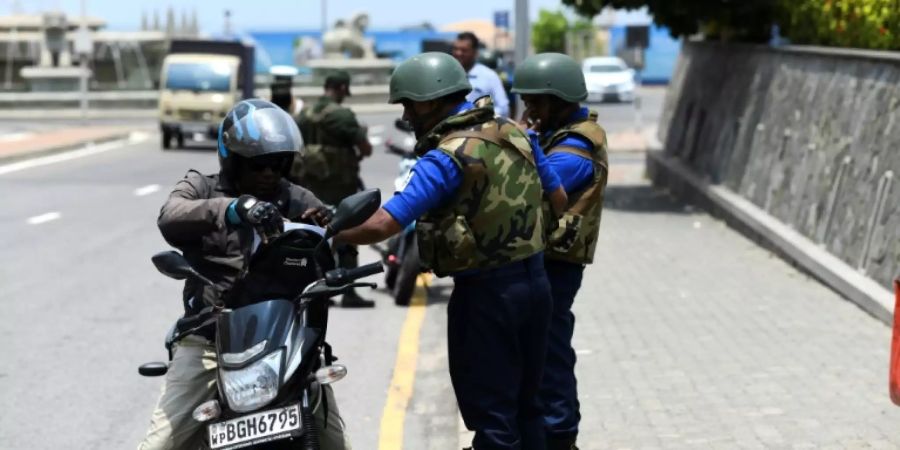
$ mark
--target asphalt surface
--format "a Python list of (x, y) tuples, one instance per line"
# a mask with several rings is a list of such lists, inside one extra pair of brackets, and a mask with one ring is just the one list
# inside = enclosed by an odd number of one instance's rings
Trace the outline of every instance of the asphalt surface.
[[(0, 403), (7, 411), (0, 415), (0, 449), (94, 449), (133, 448), (143, 436), (162, 381), (138, 376), (136, 367), (145, 361), (164, 360), (163, 336), (181, 312), (181, 283), (158, 274), (148, 260), (152, 254), (169, 248), (155, 226), (158, 210), (170, 189), (190, 167), (208, 173), (218, 169), (215, 154), (209, 144), (183, 150), (161, 151), (158, 134), (150, 133), (146, 140), (85, 157), (0, 175), (0, 294), (0, 339), (3, 357), (0, 363)], [(341, 361), (349, 367), (349, 376), (335, 386), (338, 401), (356, 449), (378, 449), (379, 425), (393, 370), (399, 334), (407, 309), (396, 307), (384, 292), (363, 293), (378, 301), (378, 307), (368, 310), (333, 309), (328, 337)], [(448, 294), (443, 281), (434, 286), (422, 333), (416, 388), (404, 430), (408, 449), (427, 440), (430, 448), (452, 448), (456, 445), (454, 400), (446, 382), (443, 299)], [(392, 192), (397, 160), (378, 147), (375, 156), (363, 163), (365, 183), (381, 189), (385, 201)], [(633, 125), (632, 105), (601, 105), (601, 120), (610, 132), (623, 131)], [(78, 121), (5, 122), (0, 134), (67, 126)], [(393, 114), (360, 116), (377, 139), (392, 135)], [(644, 103), (646, 124), (655, 121), (665, 91), (650, 90)], [(361, 254), (361, 263), (375, 261), (376, 254), (366, 247)], [(134, 121), (135, 128), (153, 129), (153, 123)]]

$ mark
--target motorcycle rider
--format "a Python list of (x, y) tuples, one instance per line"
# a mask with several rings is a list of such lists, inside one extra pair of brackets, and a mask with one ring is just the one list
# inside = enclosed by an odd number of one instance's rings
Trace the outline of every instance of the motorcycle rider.
[[(183, 296), (185, 312), (175, 327), (179, 332), (192, 329), (202, 322), (199, 318), (206, 305), (223, 303), (222, 293), (232, 285), (244, 267), (256, 230), (264, 241), (283, 231), (284, 220), (313, 220), (323, 225), (330, 219), (328, 210), (311, 192), (287, 181), (284, 177), (302, 146), (302, 139), (293, 118), (276, 105), (263, 100), (253, 99), (239, 102), (225, 117), (219, 128), (218, 145), (219, 173), (207, 175), (191, 170), (178, 182), (159, 212), (158, 225), (165, 240), (178, 249), (198, 272), (215, 283), (214, 289), (187, 279)], [(197, 448), (205, 431), (204, 426), (191, 417), (195, 407), (216, 396), (216, 359), (213, 327), (204, 327), (174, 343), (168, 372), (145, 439), (139, 444), (138, 449), (174, 449)], [(318, 409), (315, 416), (319, 427), (322, 449), (350, 449), (330, 384), (321, 389), (328, 404), (326, 419), (323, 407)]]
[(544, 407), (544, 422), (548, 450), (578, 450), (575, 446), (580, 418), (575, 375), (576, 354), (571, 344), (575, 320), (571, 308), (581, 284), (585, 265), (592, 262), (598, 236), (604, 195), (608, 172), (607, 142), (605, 132), (588, 109), (578, 103), (588, 97), (584, 77), (578, 63), (567, 55), (556, 53), (543, 53), (527, 57), (515, 71), (513, 92), (521, 95), (526, 107), (523, 119), (531, 121), (533, 129), (540, 134), (540, 144), (566, 192), (568, 201), (564, 208), (554, 207), (554, 224), (550, 226), (544, 263), (553, 294), (553, 313), (551, 317), (547, 356), (540, 394)]
[(413, 126), (418, 142), (415, 149), (420, 157), (405, 188), (359, 227), (343, 231), (335, 238), (358, 244), (372, 244), (396, 234), (415, 220), (420, 257), (438, 276), (453, 275), (455, 285), (448, 306), (448, 346), (450, 375), (463, 420), (468, 428), (475, 431), (474, 449), (544, 449), (542, 414), (537, 395), (545, 356), (548, 321), (552, 307), (548, 281), (543, 268), (544, 229), (541, 211), (542, 187), (532, 147), (520, 126), (507, 119), (497, 117), (487, 96), (473, 104), (465, 100), (472, 87), (462, 66), (448, 54), (432, 52), (418, 55), (397, 66), (390, 80), (390, 102), (404, 105), (403, 118)]

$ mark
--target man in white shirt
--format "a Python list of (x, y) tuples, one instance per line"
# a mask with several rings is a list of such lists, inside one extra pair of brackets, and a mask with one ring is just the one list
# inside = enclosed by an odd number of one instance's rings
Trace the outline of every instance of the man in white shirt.
[(477, 62), (479, 43), (478, 39), (472, 32), (463, 32), (458, 35), (452, 47), (452, 54), (459, 62), (467, 72), (469, 82), (473, 88), (466, 98), (470, 102), (489, 94), (493, 101), (495, 112), (498, 116), (509, 117), (509, 100), (503, 85), (498, 75), (492, 70), (486, 66)]

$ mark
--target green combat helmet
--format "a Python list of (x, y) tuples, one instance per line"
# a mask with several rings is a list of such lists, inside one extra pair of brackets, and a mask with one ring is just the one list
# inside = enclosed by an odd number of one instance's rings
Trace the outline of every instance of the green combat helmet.
[(566, 101), (575, 103), (585, 100), (588, 96), (584, 76), (581, 68), (575, 60), (565, 54), (555, 53), (541, 53), (527, 58), (515, 69), (512, 92), (519, 94), (548, 94), (556, 96)]
[(415, 101), (428, 101), (461, 91), (468, 93), (472, 88), (468, 81), (467, 74), (458, 61), (448, 54), (437, 52), (426, 52), (413, 57), (398, 65), (391, 76), (389, 103), (398, 103), (404, 99)]

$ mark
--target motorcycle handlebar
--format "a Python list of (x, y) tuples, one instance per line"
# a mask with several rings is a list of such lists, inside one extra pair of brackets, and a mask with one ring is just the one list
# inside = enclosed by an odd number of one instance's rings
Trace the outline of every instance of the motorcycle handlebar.
[(341, 286), (361, 278), (383, 272), (384, 268), (381, 262), (377, 262), (350, 269), (344, 269), (342, 268), (329, 271), (325, 274), (326, 285), (333, 287)]

